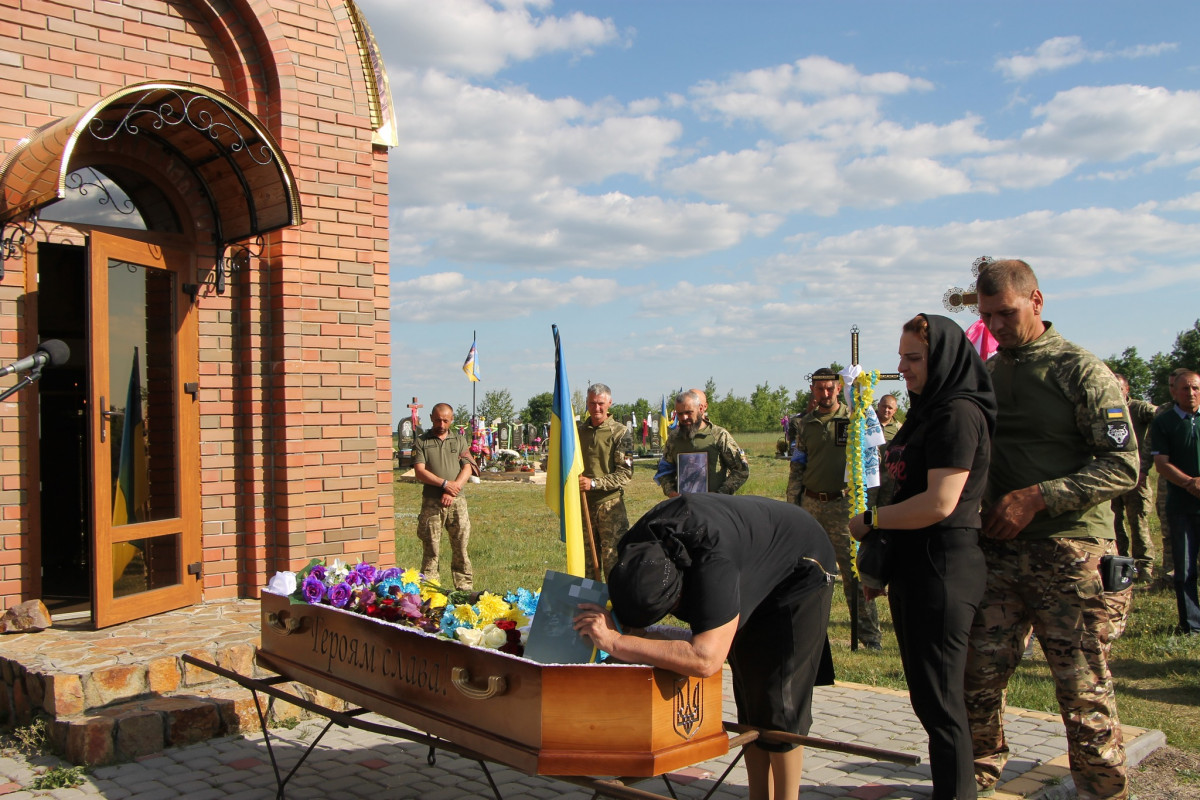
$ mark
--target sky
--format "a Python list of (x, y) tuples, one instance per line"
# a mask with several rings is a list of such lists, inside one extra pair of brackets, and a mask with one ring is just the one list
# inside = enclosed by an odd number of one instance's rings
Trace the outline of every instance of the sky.
[(611, 385), (615, 403), (649, 400), (714, 379), (719, 395), (749, 396), (760, 383), (802, 390), (817, 367), (850, 361), (850, 329), (860, 329), (860, 361), (867, 369), (894, 372), (900, 326), (917, 312), (946, 313), (966, 328), (977, 317), (943, 310), (946, 290), (971, 286), (977, 257), (1025, 258), (1037, 273), (1046, 299), (1044, 315), (1065, 336), (1105, 358), (1135, 346), (1144, 358), (1170, 347), (1200, 316), (1200, 7), (1194, 2), (1119, 3), (805, 2), (667, 0), (357, 0), (382, 48), (398, 119), (399, 145), (389, 153), (393, 417), (407, 416), (408, 401), (471, 406), (473, 388), (461, 368), (475, 334), (478, 345), (478, 401), (490, 390), (508, 389), (519, 411), (530, 396), (554, 389), (553, 323), (559, 325), (572, 390), (597, 381)]

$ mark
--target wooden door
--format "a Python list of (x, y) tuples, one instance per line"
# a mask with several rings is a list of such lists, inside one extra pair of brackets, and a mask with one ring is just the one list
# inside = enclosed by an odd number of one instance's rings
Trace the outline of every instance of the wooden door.
[(198, 416), (196, 405), (197, 356), (196, 321), (181, 285), (190, 273), (192, 253), (93, 230), (89, 238), (88, 348), (93, 530), (92, 544), (93, 620), (99, 628), (197, 603), (201, 599)]

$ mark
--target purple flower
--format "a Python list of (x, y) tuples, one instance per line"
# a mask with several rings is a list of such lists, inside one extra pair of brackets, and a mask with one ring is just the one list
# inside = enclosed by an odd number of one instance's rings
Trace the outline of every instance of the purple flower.
[(400, 596), (400, 610), (406, 617), (416, 618), (420, 617), (422, 613), (422, 602), (420, 596), (416, 594), (405, 594)]
[(403, 572), (400, 568), (393, 567), (381, 571), (375, 578), (375, 582), (380, 582), (399, 577)]
[(340, 608), (344, 608), (350, 600), (353, 594), (351, 586), (347, 582), (343, 581), (330, 589), (329, 594), (329, 603), (334, 606)]
[(364, 584), (372, 584), (376, 582), (378, 570), (372, 565), (366, 562), (361, 562), (355, 567), (354, 572), (361, 576)]
[(325, 587), (322, 581), (311, 573), (304, 581), (302, 585), (303, 595), (308, 602), (314, 604), (321, 602), (325, 596)]
[(324, 582), (326, 578), (326, 567), (323, 565), (314, 565), (309, 575), (319, 581)]
[(363, 585), (364, 581), (362, 575), (355, 571), (350, 571), (343, 581), (353, 587)]

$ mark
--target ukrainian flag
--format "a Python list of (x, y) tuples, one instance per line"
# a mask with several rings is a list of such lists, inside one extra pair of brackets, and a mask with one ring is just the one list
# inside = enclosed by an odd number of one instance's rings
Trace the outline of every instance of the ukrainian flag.
[[(128, 386), (117, 475), (114, 491), (112, 526), (118, 526), (148, 521), (147, 507), (149, 496), (149, 486), (140, 377), (139, 352), (135, 347)], [(113, 544), (112, 567), (114, 584), (122, 576), (130, 563), (141, 551), (138, 547), (127, 541)]]
[(138, 516), (146, 516), (142, 507), (148, 499), (148, 483), (145, 444), (145, 432), (142, 405), (138, 349), (135, 347), (127, 393), (117, 479), (115, 487), (112, 522), (114, 526), (146, 521)]
[(551, 414), (545, 499), (547, 506), (560, 517), (560, 539), (566, 544), (567, 556), (566, 572), (574, 576), (586, 577), (579, 481), (583, 466), (567, 376), (562, 361), (560, 338), (557, 326), (552, 325), (555, 348), (555, 382)]
[(665, 395), (662, 395), (659, 424), (660, 440), (664, 447), (668, 436), (670, 424), (665, 399)]
[(478, 382), (480, 378), (477, 373), (477, 353), (476, 340), (473, 340), (471, 347), (462, 368), (464, 372), (472, 382)]

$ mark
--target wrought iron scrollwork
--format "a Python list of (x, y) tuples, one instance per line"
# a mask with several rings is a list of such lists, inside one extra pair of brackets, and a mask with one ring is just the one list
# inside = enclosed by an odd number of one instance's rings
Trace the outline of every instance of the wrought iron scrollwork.
[(6, 223), (0, 231), (0, 281), (4, 276), (4, 269), (3, 262), (13, 258), (19, 258), (23, 254), (25, 242), (36, 235), (40, 230), (45, 236), (45, 229), (41, 227), (38, 215), (36, 211), (27, 216), (24, 220), (13, 220)]
[(77, 192), (80, 196), (85, 197), (94, 190), (100, 193), (97, 199), (98, 206), (111, 205), (114, 210), (123, 215), (130, 216), (137, 211), (136, 207), (128, 197), (118, 199), (109, 188), (103, 175), (89, 166), (70, 172), (65, 181), (65, 186)]
[(198, 94), (187, 96), (171, 88), (167, 97), (163, 98), (160, 87), (147, 91), (134, 100), (122, 118), (114, 123), (110, 123), (99, 117), (92, 119), (88, 126), (94, 138), (104, 141), (110, 140), (122, 132), (137, 136), (143, 125), (160, 132), (169, 126), (187, 125), (195, 130), (206, 134), (231, 152), (243, 152), (257, 164), (266, 165), (274, 161), (270, 147), (261, 141), (252, 145), (247, 139), (236, 119), (222, 107), (207, 97)]
[(218, 294), (224, 294), (227, 283), (227, 279), (240, 270), (248, 268), (251, 259), (260, 257), (265, 247), (264, 237), (260, 235), (251, 240), (240, 242), (228, 242), (224, 243), (213, 270), (213, 278)]

